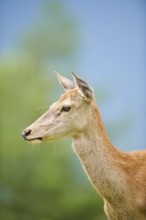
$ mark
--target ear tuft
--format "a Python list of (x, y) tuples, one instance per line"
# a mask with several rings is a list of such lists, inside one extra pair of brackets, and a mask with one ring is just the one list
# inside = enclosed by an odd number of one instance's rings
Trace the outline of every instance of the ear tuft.
[(72, 72), (73, 77), (76, 84), (80, 91), (86, 99), (86, 101), (91, 101), (91, 100), (93, 97), (93, 91), (92, 90), (86, 82), (78, 77), (75, 73)]
[(75, 88), (75, 83), (65, 77), (64, 77), (56, 71), (55, 72), (55, 73), (57, 77), (58, 80), (65, 90), (70, 90)]

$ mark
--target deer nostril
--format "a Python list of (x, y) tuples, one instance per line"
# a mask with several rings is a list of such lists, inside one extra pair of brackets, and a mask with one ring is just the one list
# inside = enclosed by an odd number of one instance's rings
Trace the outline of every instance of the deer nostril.
[(30, 128), (29, 130), (24, 131), (24, 134), (25, 136), (29, 136), (31, 132)]

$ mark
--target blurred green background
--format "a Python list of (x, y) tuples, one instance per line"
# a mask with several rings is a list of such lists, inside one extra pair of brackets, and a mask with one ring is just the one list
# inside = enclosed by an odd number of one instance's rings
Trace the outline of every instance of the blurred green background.
[(53, 72), (49, 68), (50, 66), (61, 65), (61, 60), (66, 60), (66, 68), (69, 68), (78, 40), (75, 36), (75, 26), (73, 21), (69, 14), (65, 12), (63, 6), (59, 3), (52, 2), (42, 7), (42, 12), (37, 24), (20, 38), (19, 49), (8, 58), (2, 59), (0, 63), (0, 84), (1, 104), (0, 113), (1, 117), (0, 126), (0, 160), (1, 164), (0, 169), (0, 219), (5, 220), (11, 220), (16, 219), (23, 220), (54, 220), (95, 219), (100, 216), (100, 219), (104, 219), (102, 202), (86, 179), (85, 175), (79, 165), (79, 163), (71, 149), (71, 141), (65, 141), (49, 142), (35, 147), (28, 144), (22, 139), (21, 134), (22, 129), (28, 125), (45, 111), (47, 110), (50, 104), (58, 98), (58, 94), (63, 92), (58, 83)]
[[(63, 91), (59, 85), (53, 73), (54, 70), (61, 70), (65, 76), (73, 70), (79, 69), (79, 58), (78, 48), (83, 40), (77, 19), (66, 8), (62, 1), (42, 1), (40, 9), (37, 18), (28, 28), (21, 32), (15, 43), (13, 50), (6, 55), (1, 56), (0, 61), (0, 164), (0, 219), (5, 220), (73, 220), (106, 220), (103, 210), (103, 203), (101, 199), (90, 184), (85, 175), (78, 160), (71, 149), (71, 140), (53, 141), (37, 146), (32, 146), (23, 141), (21, 134), (22, 130), (36, 119), (47, 110), (50, 104), (56, 100)], [(133, 117), (130, 111), (126, 111), (114, 124), (107, 120), (106, 127), (114, 141), (133, 125), (131, 121)], [(108, 91), (108, 84), (106, 80), (105, 85), (101, 85), (95, 91), (99, 103), (104, 103), (109, 96)], [(95, 86), (96, 84), (90, 74), (86, 76), (90, 84), (90, 79)]]

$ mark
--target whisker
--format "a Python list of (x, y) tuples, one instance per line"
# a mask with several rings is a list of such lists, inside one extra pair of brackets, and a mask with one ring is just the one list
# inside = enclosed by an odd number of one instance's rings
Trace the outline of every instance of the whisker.
[(52, 154), (56, 154), (56, 144), (52, 139), (51, 143), (52, 141), (53, 150)]

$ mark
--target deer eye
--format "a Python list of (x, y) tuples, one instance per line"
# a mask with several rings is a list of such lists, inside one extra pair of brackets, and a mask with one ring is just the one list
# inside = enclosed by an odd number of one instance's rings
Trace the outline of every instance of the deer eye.
[(62, 111), (65, 112), (69, 112), (71, 110), (71, 106), (63, 106), (61, 110), (62, 113)]

